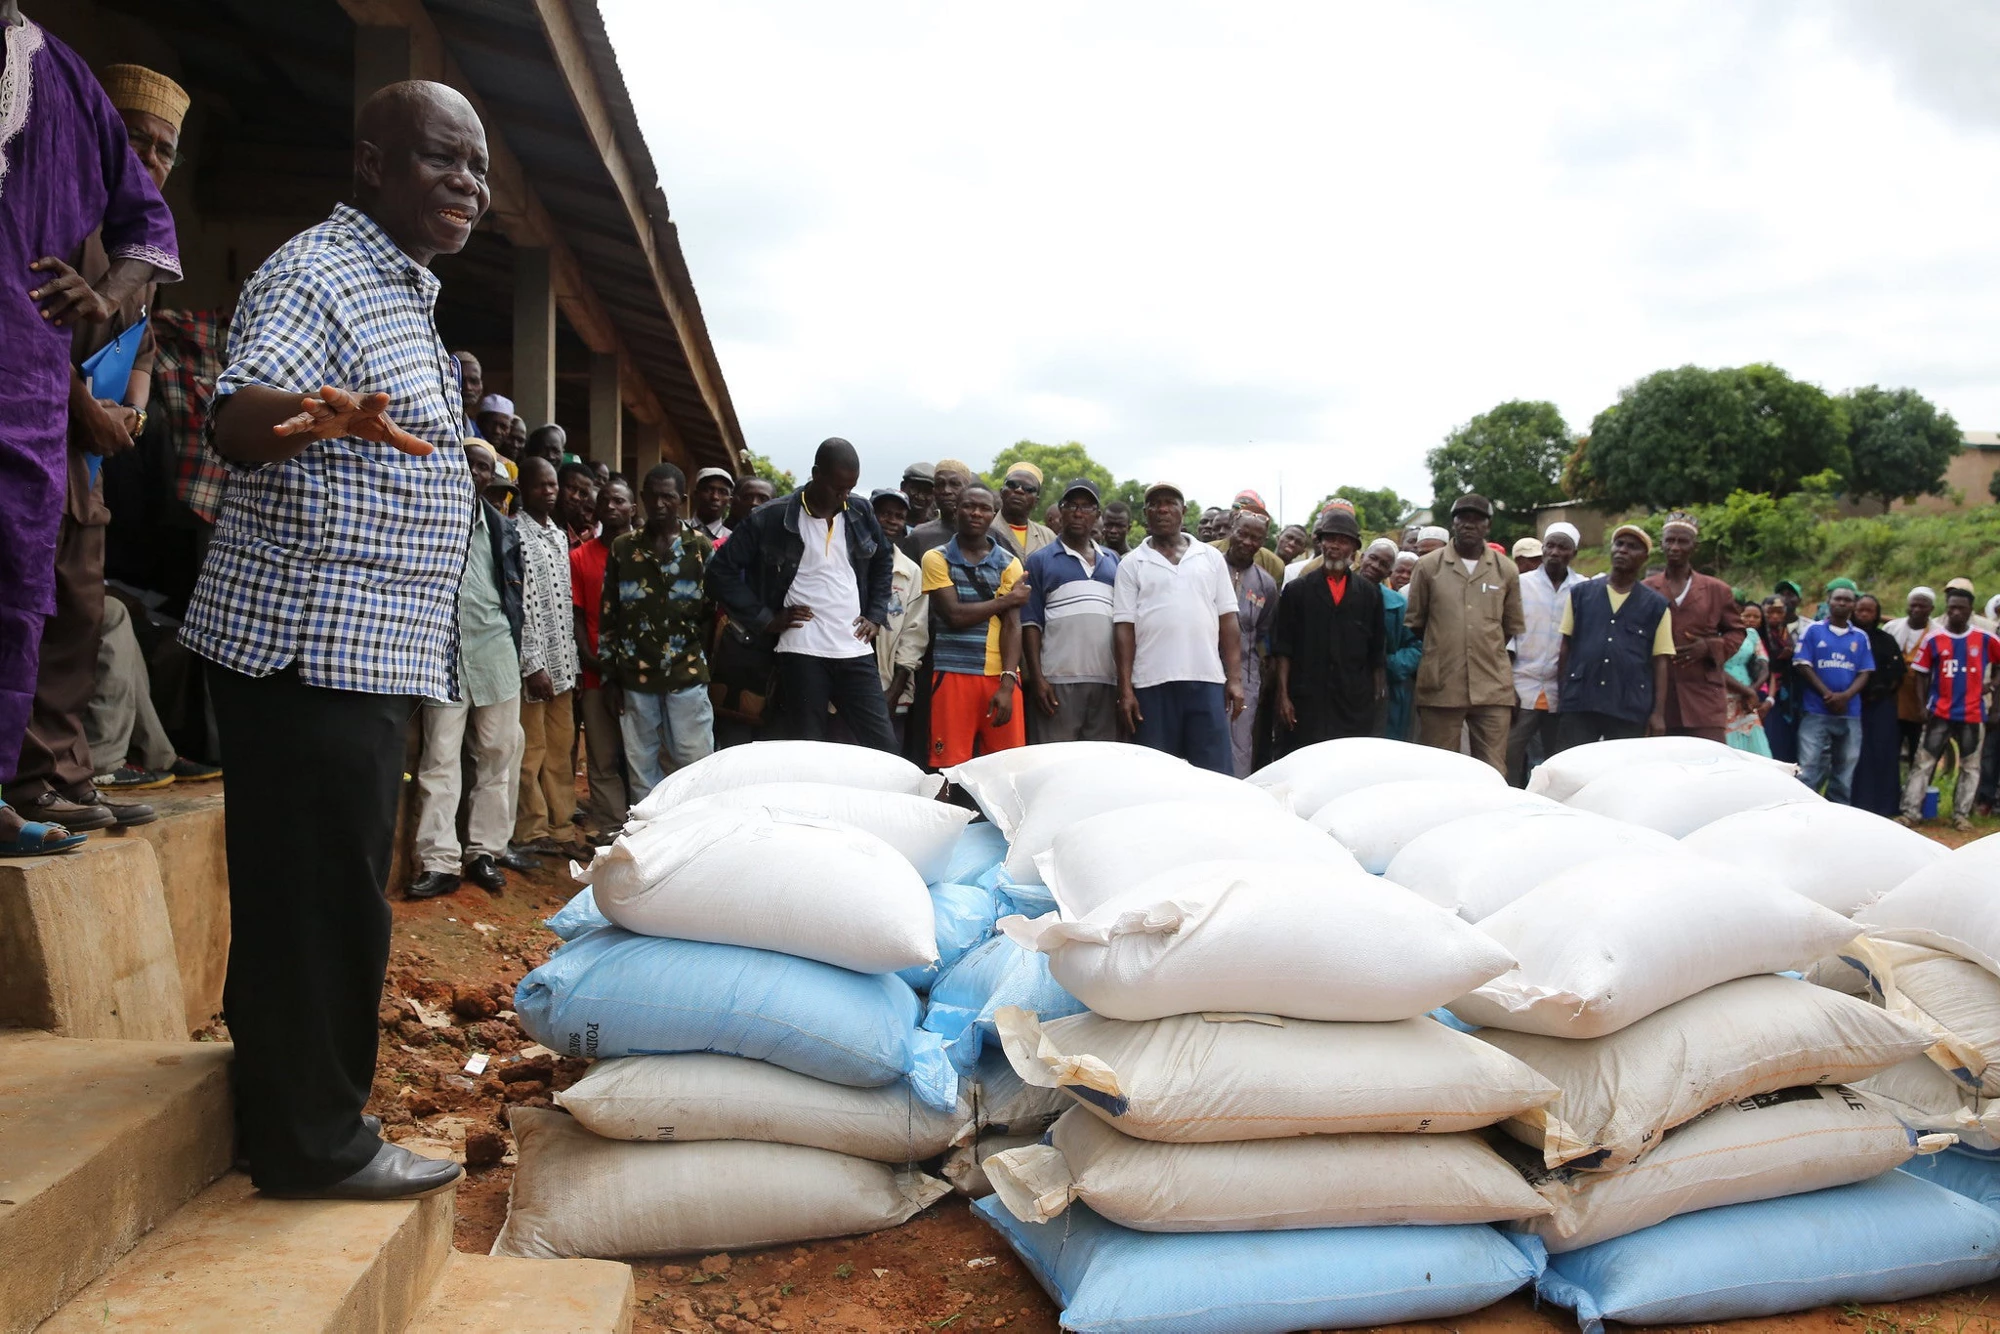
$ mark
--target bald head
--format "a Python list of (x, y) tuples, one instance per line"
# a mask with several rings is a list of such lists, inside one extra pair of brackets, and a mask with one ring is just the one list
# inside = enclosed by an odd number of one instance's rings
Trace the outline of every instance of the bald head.
[(356, 203), (411, 257), (426, 267), (437, 254), (458, 252), (490, 203), (486, 136), (475, 110), (463, 95), (443, 84), (413, 79), (388, 85), (368, 97), (357, 114), (354, 170)]
[(859, 481), (860, 463), (857, 451), (848, 441), (835, 437), (823, 441), (816, 450), (810, 478), (805, 490), (808, 501), (816, 513), (825, 514), (845, 505), (848, 496)]
[(860, 463), (858, 453), (852, 444), (844, 439), (836, 437), (823, 441), (816, 450), (814, 461), (815, 470), (823, 468), (839, 468), (859, 471)]

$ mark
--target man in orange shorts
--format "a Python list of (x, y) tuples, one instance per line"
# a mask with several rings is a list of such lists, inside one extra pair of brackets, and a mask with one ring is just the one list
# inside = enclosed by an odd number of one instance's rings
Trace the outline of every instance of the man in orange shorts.
[(1026, 603), (1029, 591), (1021, 561), (987, 535), (998, 509), (991, 490), (972, 484), (958, 497), (955, 537), (923, 554), (921, 591), (930, 597), (933, 667), (930, 764), (938, 769), (963, 762), (979, 754), (1025, 745), (1024, 714), (1019, 703), (1021, 639), (1019, 608)]

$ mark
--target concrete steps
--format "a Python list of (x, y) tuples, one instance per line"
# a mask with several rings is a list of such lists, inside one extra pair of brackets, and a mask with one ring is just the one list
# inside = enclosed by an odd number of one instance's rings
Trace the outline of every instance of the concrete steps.
[(407, 1330), (411, 1334), (630, 1334), (635, 1282), (627, 1264), (593, 1260), (535, 1260), (454, 1253), (429, 1301)]
[(69, 1039), (19, 1032), (0, 1034), (0, 1258), (0, 1331), (30, 1330), (227, 1169), (231, 1155), (232, 1127), (228, 1079), (229, 1047), (210, 1044)]

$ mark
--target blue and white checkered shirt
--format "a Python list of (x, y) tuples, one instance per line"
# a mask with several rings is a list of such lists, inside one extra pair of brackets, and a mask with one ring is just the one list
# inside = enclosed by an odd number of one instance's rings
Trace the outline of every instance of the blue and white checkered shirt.
[(296, 663), (303, 683), (333, 689), (451, 699), (455, 692), (456, 610), (473, 510), (472, 486), (462, 446), (462, 406), (457, 371), (433, 325), (439, 279), (400, 250), (375, 221), (342, 204), (327, 221), (290, 239), (251, 276), (240, 295), (215, 400), (253, 383), (300, 394), (328, 384), (359, 393), (387, 392), (392, 420), (437, 449), (419, 458), (352, 436), (315, 442), (290, 461), (231, 470), (202, 573), (181, 630), (182, 641), (204, 658), (257, 678)]

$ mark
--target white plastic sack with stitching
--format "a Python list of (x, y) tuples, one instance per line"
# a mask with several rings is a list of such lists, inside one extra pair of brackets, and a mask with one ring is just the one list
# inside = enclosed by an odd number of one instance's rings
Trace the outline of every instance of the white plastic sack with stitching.
[(555, 1101), (593, 1133), (611, 1139), (671, 1141), (746, 1140), (803, 1145), (887, 1163), (906, 1163), (933, 1157), (972, 1132), (972, 1105), (962, 1085), (958, 1107), (946, 1113), (926, 1108), (902, 1082), (868, 1089), (832, 1084), (761, 1061), (709, 1052), (621, 1058), (596, 1062), (575, 1085), (555, 1095)]
[(1973, 961), (1990, 972), (2000, 974), (2000, 894), (1994, 891), (2000, 880), (2000, 838), (1984, 837), (1948, 853), (1946, 857), (1920, 870), (1854, 916), (1857, 924), (1866, 928), (1869, 935), (1927, 945)]
[(1800, 968), (1842, 946), (1855, 930), (1848, 920), (1790, 890), (1741, 877), (1730, 866), (1675, 849), (1605, 858), (1565, 870), (1483, 921), (1478, 926), (1517, 958), (1519, 968), (1451, 1003), (1452, 1012), (1467, 1023), (1563, 1037), (1589, 1038), (1611, 1033), (1684, 998), (1733, 978)]
[(1091, 816), (1171, 798), (1176, 801), (1197, 801), (1219, 810), (1238, 810), (1250, 815), (1288, 814), (1268, 791), (1210, 771), (1190, 768), (1166, 781), (1151, 782), (1124, 774), (1113, 777), (1096, 764), (1071, 770), (1044, 769), (1031, 776), (1044, 779), (1024, 802), (1024, 814), (1012, 837), (1005, 867), (1008, 878), (1021, 885), (1042, 883), (1035, 857), (1049, 850), (1058, 834)]
[(1659, 1148), (1639, 1162), (1608, 1173), (1524, 1167), (1524, 1173), (1554, 1209), (1549, 1216), (1530, 1219), (1516, 1228), (1540, 1236), (1552, 1254), (1567, 1252), (1646, 1228), (1683, 1213), (1830, 1188), (1863, 1180), (1894, 1169), (1917, 1154), (1939, 1152), (1955, 1140), (1950, 1133), (1916, 1137), (1893, 1116), (1844, 1087), (1805, 1086), (1754, 1095), (1719, 1106), (1667, 1134)]
[(1028, 776), (1045, 769), (1052, 773), (1077, 768), (1092, 768), (1104, 774), (1109, 782), (1122, 782), (1153, 766), (1184, 771), (1187, 763), (1164, 752), (1120, 742), (1075, 741), (1018, 747), (981, 756), (941, 771), (941, 777), (970, 795), (986, 818), (1011, 840), (1022, 816), (1022, 796), (1017, 790)]
[(1663, 736), (1600, 741), (1571, 748), (1548, 757), (1531, 772), (1526, 789), (1564, 803), (1592, 781), (1604, 775), (1656, 764), (1729, 764), (1768, 768), (1795, 775), (1797, 766), (1753, 755), (1717, 742), (1690, 736)]
[(1677, 846), (1674, 840), (1656, 831), (1559, 806), (1496, 810), (1443, 823), (1413, 838), (1386, 867), (1385, 877), (1470, 921), (1479, 923), (1558, 873), (1576, 865), (1618, 854), (1640, 857)]
[(1609, 1169), (1640, 1159), (1668, 1131), (1718, 1104), (1798, 1085), (1854, 1083), (1922, 1052), (1927, 1039), (1917, 1028), (1863, 1001), (1773, 973), (1724, 982), (1607, 1036), (1584, 1040), (1484, 1029), (1475, 1038), (1513, 1056), (1563, 1090), (1559, 1098), (1505, 1122), (1507, 1133), (1541, 1150), (1544, 1164)]
[(984, 1163), (995, 1154), (1035, 1144), (1042, 1138), (1041, 1134), (1017, 1134), (981, 1131), (976, 1142), (955, 1147), (946, 1155), (940, 1169), (943, 1178), (950, 1183), (955, 1193), (975, 1200), (992, 1194), (994, 1189), (985, 1172)]
[(1556, 803), (1510, 787), (1423, 779), (1384, 783), (1362, 788), (1332, 799), (1311, 815), (1309, 822), (1349, 849), (1364, 870), (1382, 875), (1396, 856), (1413, 840), (1434, 828), (1477, 814), (1530, 808), (1560, 810)]
[(927, 885), (944, 879), (963, 831), (974, 812), (925, 796), (816, 782), (786, 782), (751, 785), (691, 799), (644, 824), (650, 828), (677, 828), (729, 809), (763, 808), (816, 819), (838, 821), (877, 836), (909, 860)]
[(799, 1145), (729, 1141), (676, 1144), (611, 1140), (594, 1135), (570, 1116), (551, 1110), (515, 1108), (509, 1120), (518, 1146), (518, 1166), (510, 1189), (508, 1218), (491, 1248), (492, 1255), (531, 1258), (637, 1258), (703, 1251), (743, 1249), (868, 1232), (899, 1225), (950, 1191), (945, 1183), (915, 1171)]
[(1732, 865), (1744, 876), (1782, 884), (1850, 918), (1918, 871), (1950, 855), (1942, 845), (1885, 817), (1851, 806), (1823, 801), (1791, 804), (1728, 814), (1688, 834), (1682, 847)]
[(1866, 968), (1880, 994), (1884, 1008), (1919, 1027), (1934, 1040), (1927, 1054), (1942, 1068), (1973, 1091), (1989, 1096), (2000, 1095), (2000, 979), (1973, 962), (1921, 945), (1884, 939), (1862, 939), (1850, 945), (1850, 956)]
[(937, 959), (933, 900), (909, 861), (876, 836), (844, 824), (760, 808), (721, 811), (678, 828), (644, 825), (620, 836), (575, 878), (592, 886), (598, 909), (615, 924), (640, 934), (772, 950), (864, 973), (884, 973), (929, 963)]
[(783, 740), (758, 742), (719, 750), (673, 773), (631, 808), (630, 819), (644, 821), (668, 813), (683, 801), (734, 788), (774, 782), (810, 782), (931, 796), (941, 790), (943, 781), (897, 755), (864, 747), (817, 741)]
[(1025, 1222), (1048, 1222), (1079, 1199), (1105, 1219), (1136, 1230), (1162, 1232), (1221, 1232), (1411, 1224), (1486, 1223), (1530, 1218), (1551, 1208), (1506, 1161), (1474, 1135), (1340, 1134), (1226, 1143), (1162, 1143), (1129, 1138), (1077, 1109), (1065, 1114), (1050, 1131), (1049, 1143), (1011, 1149), (985, 1159), (986, 1176), (1008, 1212)]
[(1916, 1133), (1949, 1133), (1957, 1135), (1962, 1147), (1986, 1155), (2000, 1154), (2000, 1101), (1981, 1097), (1950, 1076), (1930, 1058), (1919, 1055), (1851, 1085), (1854, 1091), (1878, 1104)]
[(1011, 940), (1048, 955), (1051, 976), (1098, 1015), (1137, 1021), (1205, 1011), (1236, 1011), (1333, 1021), (1385, 1022), (1420, 1015), (1508, 970), (1512, 958), (1493, 939), (1409, 892), (1353, 869), (1242, 862), (1204, 862), (1160, 874), (1076, 919), (1004, 917), (998, 926)]
[(1375, 1024), (1322, 1023), (1264, 1016), (1183, 1015), (1135, 1024), (1087, 1013), (1042, 1023), (1020, 1009), (1008, 1009), (996, 1018), (1007, 1060), (1028, 1085), (1062, 1089), (1086, 1110), (1131, 1137), (1167, 1142), (1200, 1143), (1343, 1133), (1448, 1133), (1478, 1129), (1554, 1101), (1557, 1087), (1500, 1050), (1427, 1017)]
[(1350, 853), (1322, 831), (1274, 807), (1270, 812), (1191, 801), (1163, 801), (1104, 813), (1079, 822), (1059, 832), (1050, 850), (1037, 859), (1038, 868), (1065, 915), (1078, 918), (1125, 890), (1140, 885), (1159, 873), (1205, 861), (1228, 860), (1313, 864), (1335, 869), (1361, 869)]
[(1727, 763), (1651, 764), (1616, 770), (1595, 779), (1567, 800), (1570, 807), (1652, 828), (1678, 839), (1724, 816), (1749, 809), (1786, 804), (1822, 803), (1824, 799), (1780, 768)]
[(1287, 789), (1294, 813), (1310, 816), (1336, 797), (1376, 784), (1399, 781), (1428, 780), (1479, 786), (1505, 786), (1505, 779), (1491, 766), (1454, 751), (1377, 737), (1350, 737), (1324, 741), (1300, 748), (1252, 773), (1246, 781), (1256, 786)]

